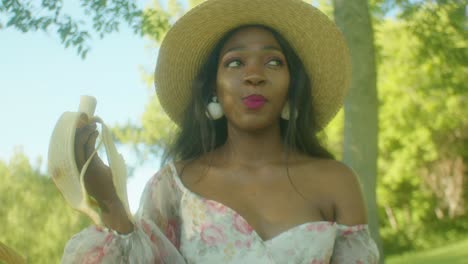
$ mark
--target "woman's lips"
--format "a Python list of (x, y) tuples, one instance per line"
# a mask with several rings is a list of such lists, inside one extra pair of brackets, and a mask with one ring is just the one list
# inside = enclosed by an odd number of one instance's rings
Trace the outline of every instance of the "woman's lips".
[(243, 102), (246, 107), (250, 109), (256, 109), (260, 108), (265, 104), (266, 100), (266, 98), (260, 95), (251, 95), (243, 98)]

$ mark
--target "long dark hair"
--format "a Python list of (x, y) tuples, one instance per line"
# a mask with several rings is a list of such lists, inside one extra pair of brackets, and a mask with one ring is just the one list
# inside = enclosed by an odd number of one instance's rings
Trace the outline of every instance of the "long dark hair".
[(311, 100), (310, 79), (306, 73), (301, 61), (290, 45), (281, 35), (271, 28), (261, 25), (246, 25), (230, 31), (219, 41), (202, 66), (192, 85), (192, 100), (185, 110), (183, 121), (173, 142), (166, 149), (163, 160), (192, 160), (219, 147), (227, 141), (227, 121), (225, 117), (215, 121), (208, 119), (205, 113), (207, 104), (210, 102), (215, 90), (218, 63), (221, 50), (231, 36), (241, 29), (253, 26), (263, 28), (271, 32), (280, 45), (286, 58), (290, 74), (290, 81), (288, 94), (290, 113), (298, 112), (297, 119), (292, 118), (288, 121), (281, 119), (280, 126), (282, 140), (289, 150), (296, 151), (315, 157), (333, 159), (333, 155), (321, 145), (316, 135), (319, 129), (314, 116), (313, 106)]

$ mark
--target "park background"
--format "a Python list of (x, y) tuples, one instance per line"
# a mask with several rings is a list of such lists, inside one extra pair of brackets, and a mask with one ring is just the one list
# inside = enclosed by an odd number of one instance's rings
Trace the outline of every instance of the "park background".
[[(461, 0), (321, 0), (312, 2), (334, 20), (343, 31), (351, 50), (353, 67), (353, 83), (344, 108), (320, 137), (336, 156), (358, 172), (369, 208), (369, 219), (373, 234), (383, 251), (387, 263), (463, 263), (468, 257), (467, 177), (468, 145), (468, 88), (466, 82), (468, 58), (466, 2)], [(82, 0), (78, 1), (21, 1), (5, 0), (0, 3), (0, 117), (2, 121), (0, 143), (0, 241), (27, 257), (30, 263), (58, 263), (66, 240), (91, 223), (88, 219), (69, 208), (47, 174), (47, 149), (52, 130), (61, 112), (77, 110), (80, 94), (94, 95), (98, 101), (97, 113), (111, 127), (129, 167), (129, 193), (132, 210), (136, 210), (141, 192), (147, 179), (159, 169), (161, 150), (171, 137), (175, 128), (161, 110), (152, 85), (152, 73), (157, 57), (158, 45), (171, 25), (187, 10), (203, 0), (113, 1)]]

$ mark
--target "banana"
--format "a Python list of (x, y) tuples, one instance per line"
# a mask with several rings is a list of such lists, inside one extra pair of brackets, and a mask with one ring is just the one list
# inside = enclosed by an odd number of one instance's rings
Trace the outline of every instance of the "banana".
[[(49, 145), (48, 156), (48, 171), (57, 187), (62, 194), (68, 204), (73, 208), (87, 215), (97, 225), (103, 225), (99, 208), (96, 201), (87, 193), (84, 182), (84, 176), (90, 162), (101, 146), (104, 145), (108, 161), (112, 174), (113, 183), (118, 196), (124, 207), (128, 217), (133, 224), (135, 221), (129, 207), (127, 192), (127, 169), (122, 155), (118, 153), (112, 138), (111, 132), (99, 116), (94, 116), (97, 103), (96, 99), (91, 96), (81, 96), (79, 108), (78, 112), (64, 112), (57, 122), (52, 134)], [(82, 126), (91, 122), (95, 122), (101, 124), (101, 136), (97, 147), (85, 163), (80, 173), (76, 164), (74, 148), (75, 136), (76, 127)]]

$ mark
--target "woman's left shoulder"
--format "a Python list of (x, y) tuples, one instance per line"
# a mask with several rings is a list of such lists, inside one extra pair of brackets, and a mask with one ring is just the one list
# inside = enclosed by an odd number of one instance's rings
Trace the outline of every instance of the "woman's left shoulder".
[(321, 158), (301, 156), (298, 160), (297, 164), (299, 165), (298, 168), (302, 175), (307, 176), (304, 178), (308, 179), (312, 178), (316, 180), (320, 179), (326, 182), (333, 187), (340, 187), (340, 185), (345, 182), (357, 182), (357, 178), (353, 171), (349, 167), (343, 163), (337, 160)]
[(310, 173), (315, 173), (312, 177), (321, 179), (321, 187), (323, 187), (331, 200), (333, 201), (336, 221), (341, 224), (350, 225), (364, 224), (367, 223), (367, 214), (360, 183), (358, 178), (351, 168), (339, 161), (328, 159), (310, 159), (305, 165)]
[(357, 183), (358, 179), (356, 175), (348, 166), (341, 162), (336, 160), (330, 159), (310, 159), (310, 162), (306, 165), (309, 166), (310, 170), (323, 172), (320, 176), (328, 180), (331, 185), (338, 188), (344, 185), (342, 183)]

